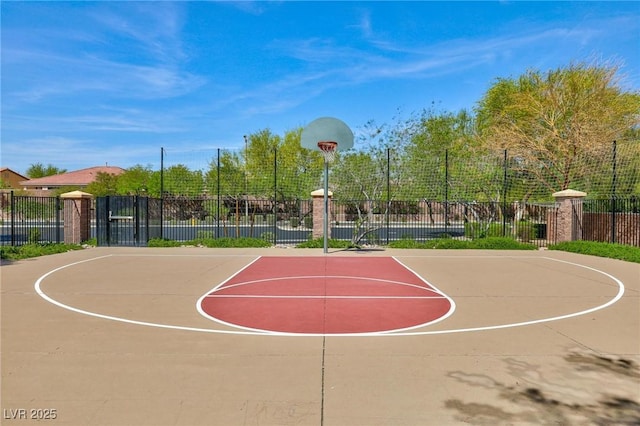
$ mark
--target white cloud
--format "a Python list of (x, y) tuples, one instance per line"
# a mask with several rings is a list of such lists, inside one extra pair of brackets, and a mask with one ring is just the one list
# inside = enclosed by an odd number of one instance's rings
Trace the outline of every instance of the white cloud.
[(116, 166), (127, 167), (154, 160), (156, 154), (159, 150), (159, 146), (149, 146), (142, 144), (138, 146), (121, 146), (116, 141), (111, 145), (100, 144), (100, 148), (96, 149), (94, 141), (89, 138), (85, 139), (58, 137), (38, 137), (24, 140), (19, 143), (3, 141), (2, 148), (3, 157), (8, 157), (12, 159), (11, 164), (2, 165), (20, 172), (25, 172), (31, 164), (40, 163), (52, 164), (57, 167), (72, 170), (80, 168), (107, 164)]

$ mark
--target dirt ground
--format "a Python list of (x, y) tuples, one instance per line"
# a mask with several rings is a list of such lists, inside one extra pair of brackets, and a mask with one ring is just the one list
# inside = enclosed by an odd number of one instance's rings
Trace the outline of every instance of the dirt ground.
[[(560, 252), (375, 250), (349, 251), (331, 250), (327, 255), (316, 249), (94, 248), (1, 265), (1, 425), (279, 425), (351, 426), (402, 425), (640, 425), (640, 264)], [(248, 332), (213, 322), (196, 311), (197, 299), (260, 256), (320, 256), (392, 256), (456, 301), (456, 312), (445, 320), (419, 329), (365, 336), (297, 336)]]

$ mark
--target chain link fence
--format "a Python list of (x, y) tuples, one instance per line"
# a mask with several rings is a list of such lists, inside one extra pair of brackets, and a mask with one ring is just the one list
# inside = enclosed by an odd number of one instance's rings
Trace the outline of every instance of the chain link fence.
[[(418, 157), (414, 154), (388, 149), (341, 152), (329, 167), (329, 188), (338, 200), (421, 201), (453, 201), (546, 203), (553, 201), (552, 193), (569, 188), (587, 193), (588, 198), (595, 199), (640, 195), (640, 141), (622, 141), (604, 145), (589, 152), (576, 155), (557, 164), (545, 160), (533, 161), (504, 150), (478, 153), (450, 153), (446, 151), (440, 156)], [(275, 149), (248, 156), (245, 150), (219, 150), (208, 151), (162, 152), (162, 192), (167, 196), (206, 196), (229, 200), (245, 198), (270, 198), (284, 204), (309, 198), (312, 191), (323, 187), (323, 159), (317, 152), (304, 153)]]

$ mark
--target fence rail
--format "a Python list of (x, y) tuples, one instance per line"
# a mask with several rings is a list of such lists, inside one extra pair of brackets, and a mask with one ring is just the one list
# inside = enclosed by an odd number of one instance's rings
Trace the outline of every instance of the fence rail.
[(21, 245), (29, 243), (40, 243), (44, 242), (59, 243), (64, 239), (64, 227), (62, 211), (62, 203), (59, 197), (15, 196), (12, 192), (3, 196), (1, 215), (1, 222), (0, 245)]
[[(418, 202), (412, 201), (399, 202), (367, 201), (337, 202), (333, 204), (331, 219), (336, 224), (351, 224), (352, 233), (363, 235), (363, 240), (374, 243), (383, 243), (403, 239), (410, 239), (421, 241), (444, 237), (448, 238), (475, 239), (489, 237), (508, 237), (542, 246), (553, 241), (553, 236), (547, 234), (547, 222), (554, 219), (554, 204), (535, 204), (484, 202), (448, 202), (424, 200)], [(339, 226), (332, 231), (338, 231), (338, 239), (348, 239)]]
[[(329, 222), (332, 239), (357, 241), (361, 243), (383, 244), (402, 239), (427, 240), (442, 237), (473, 239), (495, 236), (507, 237), (541, 246), (556, 242), (556, 204), (444, 201), (334, 200), (331, 204)], [(159, 237), (180, 241), (188, 241), (200, 238), (243, 237), (263, 238), (275, 244), (290, 244), (304, 242), (311, 238), (313, 227), (313, 204), (311, 200), (292, 200), (285, 202), (249, 197), (169, 197), (158, 199), (143, 197), (135, 203), (140, 221), (130, 233), (143, 239), (139, 245), (146, 245), (148, 238)], [(59, 197), (18, 196), (11, 194), (2, 204), (1, 245), (17, 245), (43, 242), (60, 243), (64, 240), (63, 204)], [(612, 242), (640, 247), (640, 197), (629, 197), (598, 200), (580, 200), (581, 212), (579, 239), (593, 241)], [(91, 210), (91, 236), (96, 236), (95, 208)], [(110, 220), (117, 219), (119, 212), (113, 211)]]

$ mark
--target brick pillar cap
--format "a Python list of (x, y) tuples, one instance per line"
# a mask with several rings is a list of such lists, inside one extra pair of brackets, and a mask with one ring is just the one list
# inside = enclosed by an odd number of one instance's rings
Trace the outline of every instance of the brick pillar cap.
[[(311, 191), (311, 196), (314, 197), (324, 197), (324, 189), (321, 188), (312, 192)], [(329, 189), (328, 193), (328, 197), (330, 197), (334, 194)]]
[(61, 198), (70, 199), (72, 199), (93, 198), (92, 194), (77, 190), (65, 193), (60, 195)]
[(587, 193), (579, 191), (570, 189), (565, 190), (553, 193), (552, 196), (555, 198), (582, 198), (586, 197)]

